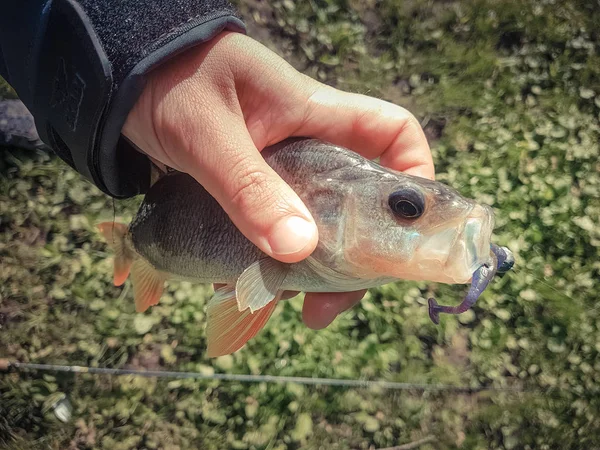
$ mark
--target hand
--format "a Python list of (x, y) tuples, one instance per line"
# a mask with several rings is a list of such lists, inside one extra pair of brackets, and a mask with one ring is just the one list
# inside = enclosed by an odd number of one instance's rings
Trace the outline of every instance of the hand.
[[(154, 71), (137, 103), (130, 113), (123, 129), (123, 134), (149, 156), (177, 170), (190, 174), (214, 196), (244, 235), (268, 255), (284, 262), (297, 262), (310, 255), (318, 242), (318, 233), (313, 218), (299, 197), (266, 163), (259, 152), (266, 147), (291, 136), (313, 137), (346, 147), (371, 159), (378, 157), (383, 165), (418, 176), (433, 178), (434, 170), (429, 147), (418, 121), (407, 110), (387, 102), (361, 95), (342, 92), (318, 82), (298, 72), (281, 58), (253, 39), (238, 33), (224, 32), (213, 40), (185, 52)], [(340, 313), (358, 302), (366, 291), (330, 294), (306, 293), (302, 317), (306, 325), (315, 329), (326, 327)]]

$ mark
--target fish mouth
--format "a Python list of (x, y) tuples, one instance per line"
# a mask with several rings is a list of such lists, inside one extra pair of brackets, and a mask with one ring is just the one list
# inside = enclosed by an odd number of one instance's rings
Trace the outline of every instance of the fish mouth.
[(438, 227), (421, 238), (419, 245), (415, 251), (414, 270), (410, 275), (417, 279), (430, 279), (434, 281), (453, 284), (465, 284), (470, 282), (474, 272), (488, 260), (490, 251), (490, 241), (494, 222), (493, 213), (491, 207), (474, 204), (464, 214), (450, 222)]
[(445, 269), (446, 273), (458, 283), (464, 283), (469, 282), (476, 271), (489, 260), (490, 254), (490, 247), (491, 237), (494, 225), (494, 217), (492, 208), (485, 205), (474, 205), (466, 219), (460, 224), (446, 261)]
[(451, 265), (456, 275), (467, 274), (471, 282), (470, 288), (462, 302), (456, 306), (439, 305), (433, 297), (428, 300), (430, 318), (435, 324), (439, 323), (439, 313), (458, 315), (470, 309), (485, 290), (497, 273), (505, 273), (514, 266), (514, 257), (511, 251), (505, 247), (500, 247), (490, 242), (494, 224), (494, 217), (491, 207), (477, 205), (471, 212), (462, 227), (452, 248), (451, 255), (447, 263)]

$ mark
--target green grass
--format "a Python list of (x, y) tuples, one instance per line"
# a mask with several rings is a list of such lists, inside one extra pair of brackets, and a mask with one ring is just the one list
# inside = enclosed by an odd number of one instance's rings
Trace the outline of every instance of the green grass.
[[(156, 369), (373, 379), (462, 385), (523, 386), (531, 393), (444, 394), (275, 385), (28, 373), (0, 375), (0, 447), (22, 449), (45, 448), (133, 448), (364, 449), (397, 445), (433, 435), (436, 440), (421, 449), (597, 448), (600, 444), (600, 264), (600, 168), (598, 164), (600, 135), (600, 15), (591, 2), (476, 0), (450, 2), (315, 0), (307, 2), (240, 2), (249, 22), (252, 13), (269, 33), (269, 44), (311, 75), (342, 88), (381, 97), (411, 108), (427, 125), (439, 179), (496, 209), (495, 241), (512, 249), (517, 259), (515, 270), (492, 284), (472, 312), (457, 318), (444, 316), (438, 328), (429, 321), (424, 302), (431, 293), (446, 301), (459, 300), (465, 288), (425, 283), (396, 283), (370, 292), (360, 306), (344, 314), (328, 329), (316, 332), (306, 329), (300, 321), (301, 299), (282, 303), (263, 332), (238, 353), (215, 360), (205, 358), (204, 308), (210, 287), (172, 283), (162, 303), (144, 315), (135, 314), (130, 290), (112, 287), (110, 253), (93, 226), (99, 221), (116, 219), (129, 221), (140, 199), (114, 203), (58, 160), (43, 154), (4, 148), (0, 157), (1, 226), (0, 356), (22, 361)], [(73, 421), (60, 423), (48, 407), (63, 392), (73, 405)]]

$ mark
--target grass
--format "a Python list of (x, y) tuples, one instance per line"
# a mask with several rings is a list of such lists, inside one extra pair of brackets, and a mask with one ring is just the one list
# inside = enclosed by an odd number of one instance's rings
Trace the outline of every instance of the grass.
[[(1, 216), (0, 357), (29, 361), (115, 367), (375, 379), (424, 383), (525, 387), (530, 392), (465, 394), (402, 392), (259, 384), (32, 373), (0, 374), (0, 448), (108, 448), (372, 449), (399, 445), (433, 435), (436, 440), (420, 449), (596, 448), (600, 445), (600, 320), (599, 293), (600, 151), (600, 16), (593, 2), (483, 0), (412, 2), (393, 0), (314, 0), (306, 2), (240, 1), (252, 33), (304, 71), (340, 88), (382, 97), (410, 108), (422, 119), (431, 142), (439, 179), (494, 207), (497, 217), (496, 242), (512, 249), (518, 259), (515, 271), (495, 281), (472, 312), (457, 318), (444, 316), (439, 328), (429, 322), (424, 304), (431, 292), (441, 299), (459, 299), (465, 288), (425, 283), (396, 283), (370, 292), (360, 306), (344, 314), (328, 329), (314, 333), (300, 322), (301, 299), (282, 303), (260, 336), (235, 355), (210, 360), (205, 357), (204, 308), (210, 287), (173, 283), (160, 305), (143, 315), (135, 314), (130, 290), (112, 287), (110, 253), (93, 227), (100, 220), (130, 220), (140, 199), (114, 203), (53, 156), (4, 148), (0, 157)], [(49, 406), (63, 393), (73, 405), (73, 419), (66, 424), (58, 421)]]

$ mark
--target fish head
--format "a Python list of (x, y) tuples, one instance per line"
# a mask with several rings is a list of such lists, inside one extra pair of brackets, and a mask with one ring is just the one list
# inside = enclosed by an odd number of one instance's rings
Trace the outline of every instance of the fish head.
[(493, 209), (462, 196), (455, 190), (439, 182), (388, 171), (377, 183), (357, 189), (350, 202), (350, 213), (345, 225), (344, 259), (361, 278), (385, 277), (409, 280), (424, 280), (456, 284), (468, 283), (476, 270), (489, 260), (492, 230), (494, 225)]

